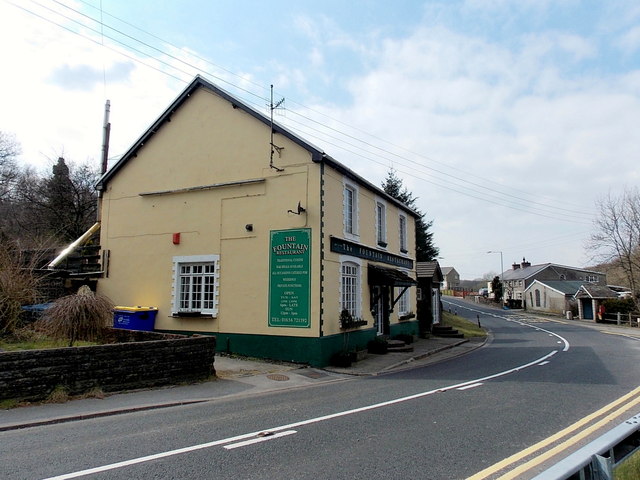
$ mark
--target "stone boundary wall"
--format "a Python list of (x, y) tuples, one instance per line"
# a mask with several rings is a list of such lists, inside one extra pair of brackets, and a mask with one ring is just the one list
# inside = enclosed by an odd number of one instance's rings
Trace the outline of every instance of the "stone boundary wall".
[[(8, 352), (0, 352), (0, 400), (11, 399), (27, 401), (39, 401), (47, 398), (56, 387), (63, 387), (69, 395), (81, 395), (97, 387), (106, 393), (205, 380), (215, 373), (214, 362), (216, 338), (212, 336), (195, 336), (102, 345)], [(117, 332), (114, 334), (126, 337), (133, 334)]]

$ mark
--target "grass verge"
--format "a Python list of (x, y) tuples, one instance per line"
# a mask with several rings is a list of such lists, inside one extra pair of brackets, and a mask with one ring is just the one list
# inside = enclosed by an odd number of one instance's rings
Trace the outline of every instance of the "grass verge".
[[(5, 351), (14, 351), (27, 350), (42, 349), (61, 348), (68, 347), (68, 340), (62, 340), (49, 338), (27, 339), (18, 339), (11, 337), (0, 338), (0, 350)], [(96, 345), (96, 342), (90, 342), (78, 341), (73, 345), (77, 346)]]
[(621, 463), (614, 471), (614, 480), (635, 480), (640, 478), (640, 451), (637, 451), (628, 458)]
[(443, 313), (442, 324), (453, 328), (464, 334), (464, 338), (475, 337), (484, 337), (488, 335), (485, 330), (477, 326), (477, 324), (464, 318), (445, 311)]

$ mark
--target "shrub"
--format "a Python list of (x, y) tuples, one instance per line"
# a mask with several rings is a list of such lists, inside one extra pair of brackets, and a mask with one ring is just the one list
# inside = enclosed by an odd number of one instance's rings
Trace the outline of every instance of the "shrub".
[(351, 313), (348, 310), (344, 309), (341, 312), (339, 322), (340, 320), (340, 329), (350, 329), (362, 326), (367, 324), (367, 322), (361, 318), (357, 317), (353, 317)]
[(54, 389), (49, 395), (46, 400), (46, 403), (66, 403), (69, 399), (69, 395), (66, 388), (60, 385), (54, 388)]
[(22, 266), (22, 259), (18, 249), (3, 242), (0, 246), (0, 335), (13, 334), (20, 324), (21, 307), (26, 304), (34, 303), (37, 294), (38, 278), (33, 275), (31, 268)]
[(42, 320), (38, 322), (38, 326), (47, 334), (55, 338), (67, 339), (71, 347), (76, 340), (83, 340), (94, 341), (99, 339), (108, 325), (112, 317), (113, 303), (107, 298), (91, 291), (89, 287), (83, 285), (76, 294), (63, 297), (55, 301), (51, 307), (47, 310)]
[(342, 351), (336, 353), (331, 357), (330, 361), (331, 365), (338, 367), (350, 367), (355, 359), (355, 352), (350, 352)]
[(635, 304), (632, 298), (626, 298), (622, 299), (607, 299), (603, 301), (604, 306), (607, 313), (615, 313), (619, 312), (623, 314), (629, 313), (635, 311)]

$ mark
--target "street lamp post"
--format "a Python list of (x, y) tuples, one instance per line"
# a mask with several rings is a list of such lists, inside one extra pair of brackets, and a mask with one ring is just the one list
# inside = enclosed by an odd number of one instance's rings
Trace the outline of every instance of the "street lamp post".
[(501, 251), (488, 251), (487, 254), (494, 253), (499, 253), (500, 255), (501, 266), (500, 275), (501, 293), (503, 299), (504, 297), (504, 289), (503, 274), (504, 270), (503, 263), (503, 252)]

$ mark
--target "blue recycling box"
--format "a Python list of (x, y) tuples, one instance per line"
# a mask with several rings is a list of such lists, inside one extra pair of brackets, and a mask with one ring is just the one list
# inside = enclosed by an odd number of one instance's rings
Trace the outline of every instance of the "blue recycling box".
[(114, 320), (113, 324), (114, 328), (145, 331), (152, 331), (154, 330), (157, 307), (144, 307), (138, 306), (134, 307), (120, 306), (116, 306), (113, 311), (114, 313)]

